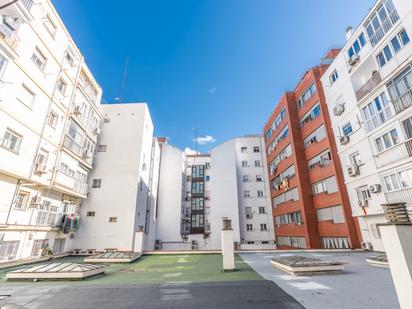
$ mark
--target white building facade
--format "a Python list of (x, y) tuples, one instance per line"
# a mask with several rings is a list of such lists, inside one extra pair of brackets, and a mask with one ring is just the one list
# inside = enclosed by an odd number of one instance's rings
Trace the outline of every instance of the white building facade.
[[(73, 234), (79, 223), (78, 211), (81, 200), (87, 197), (87, 182), (93, 162), (94, 151), (98, 135), (101, 116), (98, 108), (101, 96), (101, 90), (86, 65), (82, 56), (51, 3), (47, 0), (35, 1), (26, 0), (16, 2), (0, 10), (0, 226), (0, 260), (19, 259), (40, 256), (46, 252), (58, 254), (70, 249)], [(0, 7), (11, 1), (0, 0)]]
[(74, 238), (73, 250), (80, 253), (89, 253), (107, 251), (142, 251), (144, 247), (153, 248), (154, 238), (153, 234), (156, 226), (156, 212), (157, 189), (160, 158), (160, 151), (157, 140), (153, 138), (153, 125), (147, 105), (143, 103), (129, 103), (125, 104), (101, 104), (101, 110), (104, 117), (103, 121), (102, 130), (97, 147), (97, 160), (91, 176), (91, 188), (87, 199), (83, 202), (80, 213), (82, 219), (81, 224)]
[(212, 149), (210, 154), (188, 154), (168, 144), (162, 144), (158, 206), (155, 250), (221, 250), (221, 240), (222, 218), (227, 217), (231, 219), (234, 236), (234, 241), (238, 249), (275, 249), (273, 222), (264, 153), (263, 139), (259, 134), (232, 139)]
[(358, 217), (365, 248), (384, 252), (378, 224), (386, 223), (381, 204), (392, 203), (405, 203), (412, 210), (412, 55), (412, 2), (408, 0), (383, 0), (376, 3), (356, 30), (348, 29), (347, 37), (348, 41), (323, 76), (322, 81), (340, 156), (354, 216)]

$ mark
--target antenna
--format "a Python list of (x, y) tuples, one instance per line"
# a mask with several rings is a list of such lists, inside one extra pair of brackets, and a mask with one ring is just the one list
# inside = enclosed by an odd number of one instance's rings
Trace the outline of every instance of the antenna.
[(122, 80), (120, 89), (120, 93), (119, 97), (114, 100), (116, 100), (120, 102), (123, 102), (124, 98), (124, 95), (126, 83), (128, 75), (128, 66), (130, 57), (128, 56), (126, 56), (124, 71)]

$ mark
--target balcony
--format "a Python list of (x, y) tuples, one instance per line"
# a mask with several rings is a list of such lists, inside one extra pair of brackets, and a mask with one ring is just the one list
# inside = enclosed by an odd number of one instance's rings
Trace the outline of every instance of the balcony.
[(379, 154), (376, 158), (376, 164), (378, 168), (380, 168), (392, 163), (411, 157), (412, 157), (412, 139), (410, 139), (402, 143), (398, 144), (387, 150)]
[(4, 22), (0, 24), (0, 39), (4, 41), (8, 47), (12, 49), (15, 53), (17, 51), (18, 45), (19, 40), (16, 33), (16, 30), (5, 22)]
[(357, 90), (356, 93), (357, 100), (359, 101), (367, 95), (374, 89), (379, 85), (382, 80), (381, 76), (380, 76), (379, 72), (375, 72), (370, 79)]
[(396, 10), (393, 10), (386, 18), (386, 19), (382, 21), (381, 25), (379, 27), (370, 38), (370, 40), (372, 47), (376, 46), (378, 43), (392, 27), (399, 19), (399, 16)]
[(67, 135), (64, 140), (64, 147), (68, 149), (87, 163), (91, 165), (93, 162), (93, 155), (90, 155), (84, 151), (82, 147), (70, 138)]
[(406, 188), (408, 189), (404, 189), (385, 193), (385, 197), (386, 197), (388, 203), (406, 203), (408, 207), (412, 207), (412, 188)]
[(398, 114), (412, 105), (412, 88), (411, 88), (402, 95), (393, 101), (393, 105), (396, 113)]

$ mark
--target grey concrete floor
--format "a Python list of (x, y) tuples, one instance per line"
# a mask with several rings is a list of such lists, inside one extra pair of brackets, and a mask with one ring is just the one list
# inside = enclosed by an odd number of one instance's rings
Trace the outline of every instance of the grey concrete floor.
[[(342, 309), (396, 309), (400, 308), (389, 269), (369, 266), (366, 262), (366, 258), (375, 254), (364, 252), (336, 252), (309, 253), (305, 252), (289, 253), (276, 252), (274, 253), (251, 253), (241, 254), (241, 256), (252, 268), (266, 279), (274, 282), (287, 293), (296, 299), (307, 309)], [(287, 274), (273, 268), (270, 263), (271, 257), (284, 255), (299, 255), (317, 258), (324, 260), (335, 261), (340, 261), (346, 263), (344, 272), (341, 274), (329, 275), (322, 275), (298, 277)]]
[(0, 294), (9, 296), (0, 296), (0, 308), (7, 309), (47, 309), (51, 308), (68, 309), (79, 308), (83, 309), (96, 308), (103, 309), (108, 308), (112, 309), (131, 308), (153, 309), (168, 308), (194, 308), (261, 309), (303, 309), (300, 304), (272, 282), (263, 280), (249, 281), (214, 282), (206, 283), (184, 283), (149, 285), (84, 285), (38, 286), (0, 287)]

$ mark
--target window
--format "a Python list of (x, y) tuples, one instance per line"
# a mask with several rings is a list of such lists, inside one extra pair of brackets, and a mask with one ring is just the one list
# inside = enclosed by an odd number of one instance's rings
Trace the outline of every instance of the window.
[(326, 136), (326, 132), (325, 127), (326, 126), (322, 125), (319, 127), (304, 139), (304, 147), (306, 148), (313, 144), (318, 142), (325, 138)]
[(35, 96), (34, 92), (26, 85), (24, 84), (22, 84), (21, 89), (18, 94), (17, 99), (22, 103), (28, 107), (31, 108), (33, 107)]
[(371, 16), (367, 23), (365, 25), (366, 30), (371, 43), (373, 48), (377, 44), (399, 19), (399, 16), (391, 0), (384, 0), (381, 5), (379, 5), (375, 12)]
[(196, 197), (191, 199), (191, 209), (194, 210), (203, 210), (204, 208), (204, 198), (200, 198)]
[(365, 120), (367, 127), (368, 131), (371, 131), (375, 129), (392, 117), (392, 113), (388, 104), (385, 93), (381, 93), (381, 94), (374, 99), (374, 100), (364, 107), (362, 109), (363, 116)]
[(362, 32), (355, 41), (352, 45), (348, 50), (347, 53), (350, 59), (353, 56), (358, 54), (361, 49), (366, 43), (365, 37), (363, 33), (364, 32)]
[(27, 206), (30, 194), (27, 192), (22, 191), (18, 193), (15, 204), (14, 209), (21, 210), (25, 210), (26, 206)]
[(344, 237), (321, 237), (322, 247), (322, 248), (327, 249), (349, 249), (350, 247), (349, 243), (348, 238)]
[(256, 175), (256, 181), (258, 182), (262, 182), (263, 181), (263, 177), (260, 175)]
[(277, 215), (274, 219), (276, 225), (295, 224), (301, 224), (302, 222), (301, 212), (299, 211), (295, 212), (285, 214), (278, 216)]
[(5, 148), (16, 153), (19, 151), (22, 140), (22, 136), (8, 129), (7, 129), (4, 135), (1, 146)]
[(18, 249), (20, 242), (21, 241), (0, 241), (0, 260), (11, 260), (16, 259)]
[(302, 127), (307, 123), (312, 120), (316, 118), (320, 115), (320, 105), (318, 102), (307, 114), (302, 117), (301, 121), (301, 125)]
[(95, 217), (95, 212), (93, 211), (88, 211), (87, 214), (88, 217)]
[(34, 52), (33, 53), (31, 57), (32, 61), (43, 71), (46, 65), (47, 59), (41, 51), (36, 47)]
[(250, 207), (245, 207), (245, 214), (247, 219), (251, 219), (253, 216), (252, 208)]
[(410, 170), (404, 170), (406, 171), (399, 172), (400, 183), (403, 189), (404, 188), (408, 188), (412, 187), (412, 169), (408, 169)]
[(332, 221), (332, 223), (336, 224), (345, 222), (342, 208), (343, 207), (340, 205), (329, 207), (317, 209), (316, 210), (318, 221)]
[(255, 160), (254, 163), (255, 167), (261, 167), (261, 161), (259, 160)]
[(396, 36), (392, 38), (391, 43), (392, 48), (395, 53), (399, 53), (397, 52), (410, 41), (407, 33), (403, 28)]
[(259, 197), (263, 197), (264, 195), (263, 191), (259, 190), (257, 190), (257, 196)]
[(47, 120), (48, 125), (54, 128), (56, 128), (58, 121), (58, 115), (55, 111), (51, 110)]
[(48, 239), (43, 239), (41, 240), (34, 240), (32, 249), (31, 256), (41, 256), (43, 252), (44, 249), (48, 247)]
[(7, 59), (5, 57), (0, 54), (0, 80), (2, 76), (5, 69), (7, 63)]
[(243, 168), (248, 167), (248, 162), (246, 161), (242, 161), (242, 163), (241, 163)]
[(106, 152), (107, 150), (107, 145), (98, 145), (98, 150), (97, 148), (98, 152)]
[(57, 88), (61, 94), (62, 93), (64, 95), (66, 91), (67, 87), (67, 82), (66, 82), (61, 78), (60, 78), (57, 84)]
[(313, 169), (319, 166), (321, 167), (326, 166), (330, 164), (332, 159), (331, 154), (329, 149), (328, 149), (316, 156), (309, 160), (308, 161), (308, 167), (309, 169)]
[(249, 231), (253, 231), (253, 225), (251, 224), (246, 224), (246, 230)]
[(272, 134), (274, 131), (280, 124), (285, 117), (286, 115), (286, 109), (287, 108), (283, 107), (279, 114), (275, 119), (269, 128), (266, 132), (265, 137), (267, 141), (272, 135)]
[(333, 84), (334, 84), (338, 78), (338, 74), (336, 70), (336, 68), (329, 77), (329, 79), (332, 85)]
[(260, 231), (267, 231), (267, 225), (265, 224), (260, 224)]
[(119, 221), (117, 219), (119, 218), (115, 217), (109, 217), (109, 222), (114, 223)]
[(390, 45), (386, 45), (383, 49), (377, 56), (377, 60), (379, 64), (380, 67), (382, 67), (388, 62), (392, 59), (393, 55), (392, 56), (392, 52), (389, 46)]
[(403, 45), (406, 45), (410, 40), (408, 35), (406, 31), (403, 29), (398, 35)]
[(69, 50), (67, 50), (65, 54), (65, 58), (70, 65), (71, 66), (75, 65), (74, 64), (74, 60), (73, 53)]
[(371, 193), (369, 189), (369, 186), (366, 185), (364, 186), (359, 187), (356, 189), (359, 200), (370, 200), (371, 198)]
[(375, 139), (375, 144), (378, 152), (382, 152), (387, 149), (391, 148), (392, 146), (397, 145), (400, 141), (398, 134), (396, 129), (394, 129), (389, 132)]
[(241, 147), (241, 153), (246, 153), (247, 151), (247, 147)]
[(192, 182), (192, 193), (197, 194), (203, 194), (204, 192), (204, 183), (202, 182)]
[(250, 179), (249, 175), (243, 175), (242, 180), (243, 178), (243, 182), (249, 182), (250, 180)]
[(298, 108), (304, 107), (303, 106), (307, 100), (308, 101), (311, 98), (316, 91), (316, 87), (314, 83), (304, 92), (304, 94), (297, 100)]
[(260, 147), (258, 146), (254, 146), (253, 149), (254, 154), (255, 153), (259, 153), (260, 151)]
[(265, 214), (265, 207), (259, 207), (259, 214)]
[(104, 119), (103, 117), (103, 123), (110, 123), (110, 118), (105, 117)]
[(57, 27), (54, 23), (49, 15), (45, 15), (47, 16), (44, 19), (44, 20), (43, 24), (46, 29), (53, 38), (54, 38), (57, 31)]
[(268, 148), (268, 155), (269, 155), (273, 152), (277, 145), (279, 143), (288, 136), (288, 127), (286, 124), (285, 126), (279, 134), (275, 137), (273, 141)]
[(403, 125), (408, 139), (411, 139), (412, 137), (412, 117), (409, 118), (404, 121), (403, 120)]
[(338, 191), (336, 180), (334, 176), (328, 178), (313, 184), (312, 187), (313, 194), (315, 195), (323, 193), (328, 193), (326, 194), (334, 193)]
[(396, 190), (399, 190), (400, 188), (399, 182), (398, 178), (396, 174), (394, 174), (384, 177), (384, 181), (386, 189), (388, 192)]
[(35, 166), (35, 173), (45, 173), (48, 159), (49, 153), (43, 149), (40, 149), (40, 150), (37, 156)]
[(360, 159), (360, 154), (357, 150), (357, 152), (355, 152), (349, 155), (349, 160), (351, 164), (352, 165), (356, 165), (358, 166), (362, 164), (361, 157)]
[(191, 219), (191, 227), (194, 228), (200, 228), (204, 227), (204, 215), (202, 214), (192, 214)]
[(101, 187), (102, 179), (93, 179), (92, 184), (92, 188), (99, 188)]
[(350, 122), (348, 123), (346, 123), (342, 128), (343, 135), (348, 136), (352, 134), (353, 130)]
[(192, 168), (192, 178), (203, 178), (204, 176), (204, 170), (205, 166), (203, 165), (193, 165)]
[(242, 193), (244, 193), (244, 197), (247, 198), (251, 197), (250, 196), (250, 191), (246, 190)]

